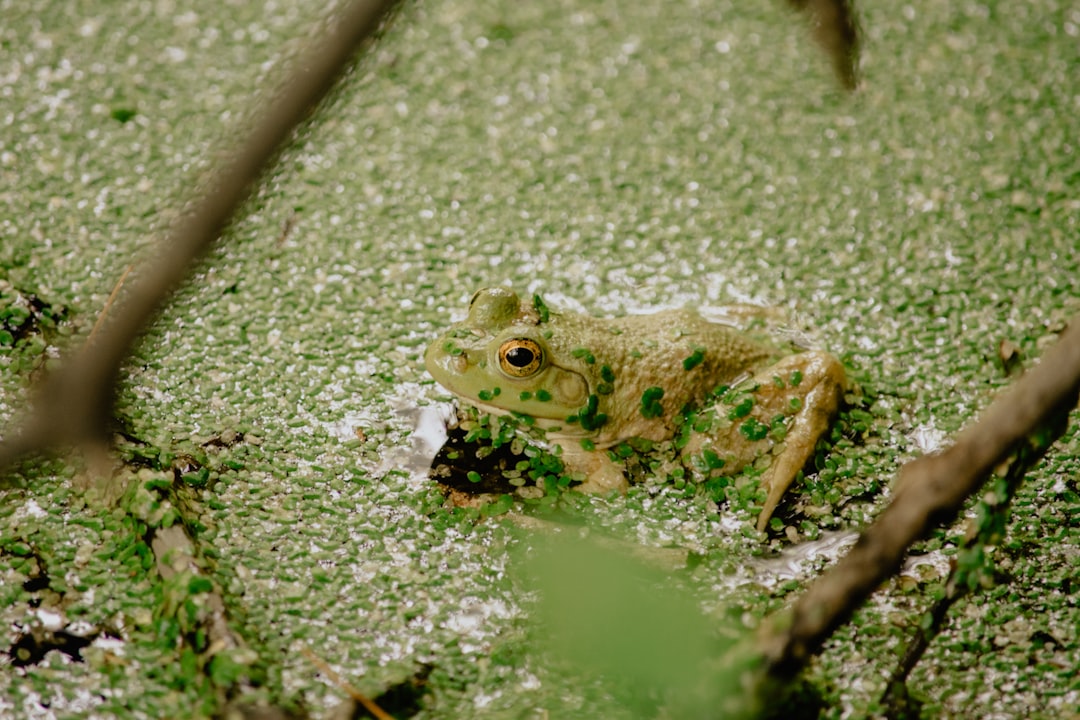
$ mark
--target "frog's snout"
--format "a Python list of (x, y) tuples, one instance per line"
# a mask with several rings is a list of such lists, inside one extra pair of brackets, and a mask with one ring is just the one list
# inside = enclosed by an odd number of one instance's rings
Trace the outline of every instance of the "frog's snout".
[(449, 371), (457, 374), (462, 375), (467, 371), (469, 364), (466, 354), (452, 355), (446, 357), (444, 364), (444, 368)]
[(446, 375), (457, 376), (464, 375), (469, 366), (469, 362), (466, 351), (455, 354), (443, 351), (438, 342), (431, 344), (425, 353), (424, 362), (427, 370), (438, 382), (443, 383)]

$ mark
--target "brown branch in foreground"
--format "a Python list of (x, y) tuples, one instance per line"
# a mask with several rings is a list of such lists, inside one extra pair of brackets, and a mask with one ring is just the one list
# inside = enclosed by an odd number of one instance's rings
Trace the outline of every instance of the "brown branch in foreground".
[[(1075, 317), (1040, 363), (994, 401), (979, 421), (959, 434), (954, 445), (942, 453), (919, 458), (906, 464), (900, 471), (893, 500), (863, 534), (848, 554), (813, 584), (794, 606), (788, 629), (772, 629), (762, 644), (771, 677), (780, 678), (792, 677), (821, 646), (824, 640), (852, 614), (880, 583), (896, 571), (909, 546), (934, 527), (954, 519), (966, 498), (979, 488), (997, 465), (1007, 459), (1025, 438), (1076, 406), (1080, 384), (1080, 317)], [(1063, 432), (1067, 424), (1062, 422), (1053, 428), (1050, 442)]]
[(830, 58), (835, 75), (847, 91), (854, 91), (858, 85), (858, 66), (860, 35), (852, 0), (788, 0), (788, 4), (796, 10), (809, 17), (814, 39)]
[(994, 477), (999, 479), (981, 501), (980, 521), (972, 522), (956, 557), (952, 558), (950, 574), (945, 585), (944, 593), (924, 615), (923, 619), (914, 630), (899, 664), (892, 675), (881, 701), (891, 717), (901, 717), (910, 698), (906, 684), (909, 676), (945, 623), (950, 608), (957, 602), (993, 579), (993, 565), (984, 549), (1000, 543), (1010, 507), (1027, 473), (1040, 461), (1055, 439), (1064, 432), (1068, 419), (1068, 411), (1062, 411), (1022, 441), (1014, 455), (994, 470)]
[(158, 245), (158, 255), (131, 275), (123, 299), (105, 323), (47, 379), (38, 392), (32, 412), (16, 427), (11, 428), (0, 445), (0, 472), (21, 457), (65, 445), (73, 445), (106, 439), (120, 366), (150, 321), (230, 221), (289, 136), (329, 92), (360, 47), (376, 30), (398, 0), (354, 0), (301, 58), (280, 92), (262, 105), (257, 122), (241, 145), (212, 172), (202, 191)]

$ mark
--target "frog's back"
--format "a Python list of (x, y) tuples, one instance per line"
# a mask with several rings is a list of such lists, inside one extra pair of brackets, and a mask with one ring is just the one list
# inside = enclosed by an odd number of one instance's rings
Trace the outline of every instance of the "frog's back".
[(719, 384), (733, 380), (777, 353), (777, 349), (755, 340), (731, 326), (708, 321), (694, 311), (685, 309), (672, 309), (649, 315), (630, 315), (610, 321), (611, 328), (618, 333), (622, 342), (616, 344), (625, 353), (618, 363), (637, 368), (636, 372), (661, 378), (691, 373), (704, 378), (710, 392)]
[(598, 319), (570, 313), (551, 319), (559, 328), (552, 336), (554, 355), (561, 358), (587, 359), (578, 369), (593, 377), (591, 385), (599, 395), (599, 410), (609, 417), (596, 439), (598, 448), (616, 440), (635, 436), (658, 440), (670, 436), (677, 415), (682, 407), (701, 403), (714, 390), (754, 371), (779, 352), (776, 348), (755, 340), (726, 325), (709, 322), (691, 310), (680, 309), (611, 319)]

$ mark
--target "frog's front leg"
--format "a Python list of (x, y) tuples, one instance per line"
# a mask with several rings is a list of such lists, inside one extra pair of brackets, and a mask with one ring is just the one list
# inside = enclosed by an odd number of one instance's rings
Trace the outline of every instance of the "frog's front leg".
[(761, 483), (768, 493), (757, 522), (757, 531), (763, 531), (784, 494), (799, 472), (812, 457), (817, 442), (828, 429), (838, 410), (846, 380), (842, 365), (834, 356), (822, 351), (808, 351), (784, 358), (762, 373), (758, 380), (763, 383), (770, 383), (776, 377), (788, 384), (787, 393), (780, 393), (790, 399), (801, 398), (801, 407), (791, 418), (784, 437), (782, 448), (777, 448), (772, 461), (761, 477)]
[(610, 459), (607, 452), (600, 450), (584, 450), (577, 442), (571, 441), (561, 445), (563, 449), (561, 458), (568, 473), (572, 475), (584, 475), (584, 481), (573, 489), (580, 492), (602, 494), (615, 490), (625, 494), (629, 487), (624, 468)]

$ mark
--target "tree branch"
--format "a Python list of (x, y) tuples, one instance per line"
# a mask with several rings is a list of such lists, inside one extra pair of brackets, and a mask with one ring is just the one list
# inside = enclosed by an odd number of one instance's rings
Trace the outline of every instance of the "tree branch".
[(215, 168), (199, 194), (158, 245), (158, 255), (134, 272), (114, 313), (40, 387), (30, 414), (8, 432), (0, 446), (0, 472), (22, 457), (54, 448), (107, 439), (120, 366), (145, 328), (226, 226), (293, 131), (327, 95), (363, 43), (372, 37), (397, 0), (354, 0), (328, 28), (324, 35), (306, 51), (277, 95), (263, 104), (245, 141)]
[(852, 0), (787, 0), (790, 6), (808, 17), (814, 39), (830, 59), (836, 76), (846, 90), (853, 91), (859, 86), (858, 64), (860, 48), (860, 30)]
[(993, 402), (979, 421), (959, 434), (954, 445), (940, 454), (926, 456), (907, 463), (900, 471), (894, 499), (859, 539), (851, 551), (807, 590), (794, 607), (788, 629), (773, 629), (762, 645), (773, 678), (792, 677), (835, 629), (845, 622), (882, 581), (894, 574), (909, 546), (936, 526), (954, 520), (967, 497), (977, 491), (998, 464), (1006, 460), (1027, 437), (1038, 430), (1052, 434), (1044, 439), (1047, 446), (1067, 428), (1067, 422), (1053, 423), (1055, 417), (1064, 415), (1076, 406), (1080, 383), (1080, 317), (1075, 317), (1040, 363)]

